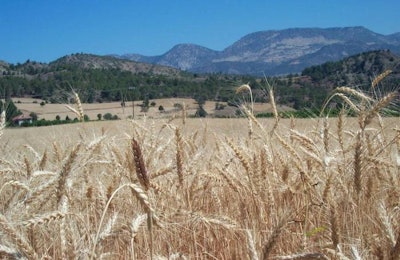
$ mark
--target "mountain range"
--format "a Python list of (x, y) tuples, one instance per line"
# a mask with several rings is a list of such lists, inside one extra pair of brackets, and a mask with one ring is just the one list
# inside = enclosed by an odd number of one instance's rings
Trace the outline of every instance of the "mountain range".
[(194, 44), (178, 44), (164, 54), (156, 56), (147, 56), (136, 54), (112, 55), (118, 58), (173, 67), (179, 69), (196, 73), (217, 73), (263, 75), (278, 75), (301, 72), (304, 68), (330, 61), (336, 61), (349, 56), (366, 51), (387, 49), (400, 55), (400, 33), (388, 35), (379, 34), (363, 27), (359, 27), (315, 28), (296, 28), (281, 30), (272, 30), (256, 32), (246, 35), (221, 51), (214, 50)]

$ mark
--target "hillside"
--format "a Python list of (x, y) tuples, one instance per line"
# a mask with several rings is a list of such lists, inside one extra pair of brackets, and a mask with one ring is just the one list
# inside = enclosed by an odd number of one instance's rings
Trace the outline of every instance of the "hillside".
[[(170, 67), (120, 59), (112, 57), (87, 54), (74, 54), (65, 56), (47, 64), (28, 60), (22, 64), (0, 64), (0, 85), (2, 97), (16, 97), (31, 96), (56, 103), (65, 102), (70, 98), (67, 93), (71, 93), (71, 88), (79, 92), (83, 102), (98, 102), (151, 99), (169, 97), (200, 97), (204, 99), (212, 99), (216, 98), (218, 91), (226, 88), (230, 88), (248, 81), (248, 77), (229, 77), (222, 75), (200, 75), (184, 72)], [(224, 94), (225, 99), (235, 93), (231, 91), (233, 93)]]
[(368, 88), (372, 80), (381, 73), (387, 70), (391, 70), (392, 72), (385, 80), (390, 85), (394, 85), (400, 83), (400, 57), (386, 50), (387, 51), (375, 51), (358, 54), (336, 62), (329, 62), (319, 65), (310, 67), (303, 70), (302, 75), (304, 76), (308, 76), (317, 84), (321, 86), (330, 87), (346, 85), (355, 86), (359, 88)]
[(68, 66), (69, 67), (78, 67), (82, 69), (118, 69), (122, 71), (128, 71), (134, 73), (151, 73), (157, 75), (179, 76), (180, 71), (171, 67), (140, 62), (136, 62), (131, 60), (118, 59), (113, 57), (107, 56), (102, 56), (87, 54), (74, 54), (65, 56), (49, 64), (50, 69), (57, 69)]
[[(141, 63), (104, 56), (100, 56), (85, 54), (76, 54), (63, 57), (49, 64), (38, 63), (33, 61), (28, 61), (23, 64), (3, 64), (4, 71), (0, 76), (0, 90), (2, 94), (1, 98), (13, 97), (17, 98), (28, 97), (39, 98), (49, 103), (64, 103), (73, 101), (72, 89), (79, 93), (82, 102), (87, 103), (138, 101), (168, 98), (190, 98), (200, 101), (208, 100), (233, 105), (240, 104), (245, 97), (235, 94), (235, 88), (245, 83), (249, 83), (253, 91), (255, 102), (268, 102), (267, 85), (264, 77), (243, 76), (222, 74), (197, 74), (187, 73), (168, 67)], [(321, 107), (324, 101), (334, 88), (343, 85), (365, 89), (369, 87), (372, 79), (384, 71), (389, 69), (393, 71), (384, 81), (386, 87), (394, 89), (400, 84), (400, 58), (396, 55), (389, 51), (373, 51), (355, 55), (339, 61), (326, 63), (304, 69), (300, 75), (293, 74), (277, 77), (267, 77), (268, 82), (273, 86), (276, 100), (281, 105), (286, 105), (296, 109), (310, 108), (317, 109)]]
[(197, 73), (218, 73), (264, 75), (277, 75), (301, 72), (304, 68), (330, 61), (335, 61), (359, 53), (374, 50), (389, 49), (395, 53), (400, 53), (400, 34), (384, 35), (378, 34), (363, 27), (323, 28), (296, 28), (281, 30), (260, 31), (246, 35), (221, 51), (217, 51), (193, 44), (179, 44), (160, 56), (145, 56), (137, 54), (125, 54), (117, 57), (165, 65)]

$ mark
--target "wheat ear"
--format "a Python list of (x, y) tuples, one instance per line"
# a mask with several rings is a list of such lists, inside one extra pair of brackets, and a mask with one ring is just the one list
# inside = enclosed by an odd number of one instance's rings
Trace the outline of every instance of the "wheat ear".
[(275, 100), (273, 88), (272, 86), (268, 85), (269, 87), (268, 91), (269, 93), (270, 101), (272, 108), (273, 114), (275, 119), (275, 123), (271, 131), (271, 134), (277, 128), (279, 121), (279, 115), (277, 109), (276, 103)]
[(355, 90), (355, 89), (343, 86), (343, 87), (336, 88), (336, 91), (351, 95), (356, 97), (364, 101), (373, 102), (373, 99), (370, 97), (366, 95), (360, 91)]
[(18, 232), (11, 226), (6, 218), (3, 214), (0, 214), (0, 227), (3, 231), (6, 236), (10, 238), (12, 242), (16, 245), (18, 249), (20, 249), (25, 256), (29, 259), (39, 259), (36, 253), (29, 243), (20, 235), (20, 232)]
[(54, 211), (56, 212), (47, 213), (43, 215), (39, 216), (35, 216), (35, 217), (30, 219), (23, 222), (23, 225), (27, 227), (34, 227), (38, 225), (48, 224), (48, 223), (64, 218), (66, 214), (61, 212), (62, 211)]
[(91, 259), (96, 259), (96, 248), (99, 241), (100, 235), (100, 231), (104, 221), (106, 214), (113, 199), (117, 193), (125, 187), (129, 187), (134, 195), (138, 200), (146, 212), (147, 213), (148, 227), (151, 234), (152, 225), (154, 222), (157, 226), (161, 226), (159, 222), (157, 217), (155, 216), (154, 211), (144, 190), (139, 186), (133, 183), (129, 183), (121, 186), (116, 189), (111, 195), (106, 204), (101, 217), (93, 243), (93, 247), (91, 250)]
[(374, 89), (379, 83), (381, 81), (386, 77), (393, 71), (391, 70), (387, 70), (377, 76), (371, 83), (371, 89)]
[(240, 161), (242, 165), (245, 169), (249, 176), (249, 178), (252, 171), (252, 168), (250, 163), (248, 159), (246, 158), (245, 157), (240, 149), (234, 144), (232, 140), (227, 137), (226, 136), (226, 141), (231, 148), (234, 152), (236, 156)]
[(141, 185), (147, 190), (150, 188), (150, 182), (143, 156), (140, 145), (139, 144), (134, 137), (132, 139), (131, 143), (134, 161), (137, 177), (138, 178)]
[(242, 85), (236, 89), (236, 94), (244, 92), (248, 92), (250, 96), (251, 102), (251, 112), (253, 115), (254, 111), (254, 105), (253, 96), (251, 88), (249, 84), (244, 84)]
[(73, 148), (68, 158), (62, 168), (58, 178), (57, 192), (56, 197), (57, 195), (57, 204), (61, 204), (60, 203), (65, 191), (65, 186), (67, 178), (71, 171), (73, 162), (74, 162), (78, 154), (81, 144), (79, 144)]
[(381, 109), (387, 106), (394, 98), (398, 96), (398, 92), (397, 91), (393, 91), (388, 94), (377, 102), (375, 104), (368, 112), (365, 116), (365, 117), (362, 123), (362, 127), (364, 128), (368, 125)]

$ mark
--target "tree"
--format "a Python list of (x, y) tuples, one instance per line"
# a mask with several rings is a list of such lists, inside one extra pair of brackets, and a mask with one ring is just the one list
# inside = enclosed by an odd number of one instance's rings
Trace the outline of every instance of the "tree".
[(106, 120), (111, 120), (112, 118), (112, 114), (111, 113), (107, 113), (103, 115), (103, 119)]
[(203, 106), (204, 105), (199, 105), (199, 106), (195, 114), (196, 117), (206, 117), (208, 113), (206, 112)]
[(97, 117), (99, 121), (102, 119), (102, 114), (100, 113), (96, 115), (98, 116)]
[(147, 112), (149, 108), (149, 102), (150, 104), (148, 96), (146, 96), (143, 101), (142, 105), (141, 106), (141, 112)]
[(38, 119), (38, 115), (34, 112), (32, 112), (28, 115), (32, 118), (32, 122), (36, 122)]
[(2, 110), (5, 110), (6, 118), (6, 122), (11, 123), (12, 125), (12, 120), (14, 117), (19, 115), (23, 113), (15, 106), (15, 105), (11, 99), (7, 99), (4, 104), (0, 99), (0, 113), (4, 111)]
[(59, 119), (61, 119), (59, 115), (56, 115), (56, 120), (59, 121), (61, 120)]
[(161, 113), (165, 112), (165, 110), (163, 106), (161, 104), (158, 108), (159, 112)]

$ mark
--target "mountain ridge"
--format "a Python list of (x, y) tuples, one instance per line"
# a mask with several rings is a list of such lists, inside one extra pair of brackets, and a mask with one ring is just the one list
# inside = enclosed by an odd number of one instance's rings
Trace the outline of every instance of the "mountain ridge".
[(168, 66), (196, 73), (224, 73), (235, 74), (272, 75), (296, 73), (309, 66), (321, 64), (328, 61), (335, 61), (362, 52), (376, 50), (387, 49), (400, 54), (400, 33), (395, 33), (388, 35), (379, 34), (361, 26), (353, 27), (311, 28), (291, 28), (280, 30), (269, 30), (250, 33), (244, 36), (221, 51), (214, 50), (195, 44), (177, 44), (162, 55), (152, 56), (146, 56), (138, 54), (131, 54), (115, 55), (115, 57)]

